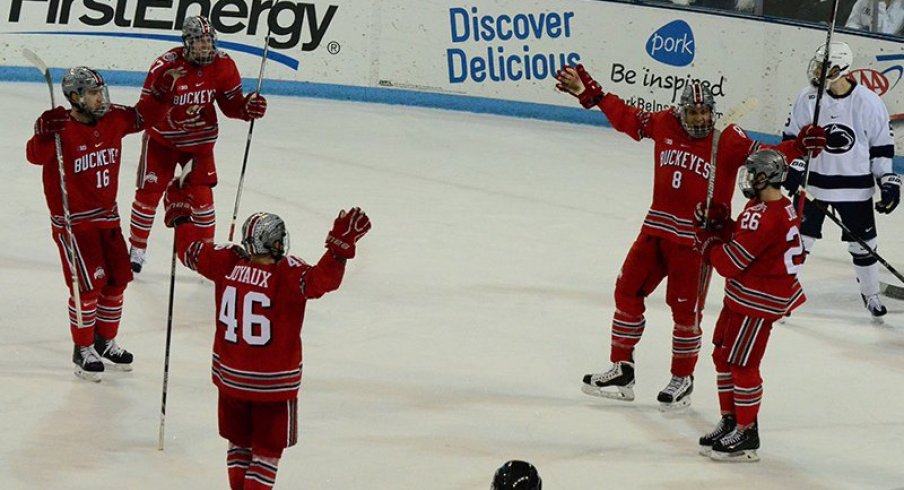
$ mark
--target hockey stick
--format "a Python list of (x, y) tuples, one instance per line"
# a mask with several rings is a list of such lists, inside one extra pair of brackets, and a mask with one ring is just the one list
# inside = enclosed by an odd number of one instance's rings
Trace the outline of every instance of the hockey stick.
[(852, 233), (850, 229), (842, 222), (840, 218), (836, 216), (834, 212), (829, 211), (825, 204), (810, 197), (810, 202), (833, 221), (834, 223), (838, 225), (845, 234), (850, 237), (871, 255), (890, 272), (904, 284), (904, 276), (895, 268), (890, 264), (874, 249), (865, 241)]
[[(712, 269), (711, 264), (701, 261), (698, 279), (698, 288), (695, 300), (695, 308), (694, 331), (699, 333), (702, 320), (702, 313), (708, 291)], [(722, 130), (718, 129), (714, 130), (711, 154), (711, 171), (708, 177), (707, 195), (704, 210), (704, 219), (703, 224), (704, 230), (708, 225), (708, 215), (714, 195), (718, 145)], [(722, 117), (719, 124), (723, 129), (737, 121), (758, 106), (758, 99), (749, 97), (736, 106)]]
[(900, 300), (904, 300), (904, 287), (886, 283), (880, 280), (880, 293), (890, 298)]
[[(64, 216), (64, 226), (68, 241), (67, 251), (70, 274), (72, 295), (75, 304), (77, 327), (80, 329), (84, 327), (83, 315), (80, 298), (80, 283), (76, 267), (77, 259), (75, 249), (75, 240), (72, 228), (65, 169), (62, 151), (61, 138), (59, 133), (54, 133), (55, 152), (60, 180), (61, 198)], [(49, 90), (52, 109), (56, 108), (52, 77), (48, 67), (39, 56), (28, 48), (24, 48), (22, 52), (23, 56), (37, 68), (43, 75)]]
[[(828, 61), (830, 56), (831, 42), (834, 33), (837, 15), (839, 0), (833, 0), (833, 4), (829, 19), (823, 59), (820, 69), (819, 86), (818, 84), (812, 125), (818, 126), (819, 116), (821, 108), (821, 101), (826, 89), (826, 81), (828, 73)], [(810, 162), (813, 157), (809, 149), (804, 158), (804, 168), (801, 183), (798, 191), (801, 197), (798, 206), (797, 212), (798, 216), (803, 216), (803, 206), (806, 199), (806, 190), (810, 168)]]
[[(247, 165), (254, 127), (256, 119), (252, 119), (249, 124), (249, 128), (247, 136), (239, 182), (238, 184), (234, 207), (228, 238), (230, 242), (233, 240), (236, 223)], [(259, 95), (261, 90), (269, 48), (269, 42), (271, 37), (271, 33), (268, 20), (268, 32), (264, 42), (264, 49), (255, 94)]]
[[(163, 451), (164, 447), (165, 423), (166, 407), (168, 387), (168, 378), (172, 331), (173, 319), (174, 293), (177, 253), (177, 243), (174, 231), (172, 249), (169, 293), (165, 351), (160, 420), (158, 439), (158, 450)], [(183, 168), (181, 175), (178, 178), (180, 182), (180, 186), (184, 183), (185, 179), (193, 167), (193, 160), (190, 160)]]

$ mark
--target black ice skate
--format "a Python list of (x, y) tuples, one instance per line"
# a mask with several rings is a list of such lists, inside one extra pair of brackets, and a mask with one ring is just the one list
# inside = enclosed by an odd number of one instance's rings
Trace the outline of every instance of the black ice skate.
[(879, 324), (884, 323), (883, 316), (887, 314), (887, 309), (881, 302), (878, 294), (867, 296), (861, 295), (864, 305), (871, 315), (874, 323)]
[(98, 354), (93, 345), (82, 347), (74, 345), (73, 355), (72, 359), (75, 366), (74, 374), (80, 378), (94, 382), (101, 382), (101, 375), (104, 371), (104, 366), (100, 356)]
[(660, 410), (665, 411), (675, 410), (689, 406), (691, 402), (690, 396), (693, 391), (693, 376), (681, 377), (673, 376), (668, 385), (658, 394), (657, 399), (660, 403)]
[(710, 456), (714, 443), (736, 429), (736, 420), (734, 416), (730, 414), (727, 415), (723, 415), (713, 431), (699, 438), (699, 444), (700, 448), (699, 453), (703, 456)]
[(582, 390), (585, 394), (624, 401), (633, 401), (635, 397), (633, 387), (635, 383), (634, 370), (634, 365), (630, 362), (616, 362), (609, 371), (593, 374), (588, 374), (583, 377), (583, 383)]
[(117, 369), (123, 371), (132, 371), (133, 355), (120, 346), (114, 339), (104, 339), (95, 335), (95, 349), (100, 355), (104, 359), (108, 360)]
[(711, 460), (726, 462), (755, 462), (760, 460), (757, 454), (760, 444), (758, 433), (757, 424), (755, 423), (740, 432), (737, 428), (714, 443), (710, 455)]

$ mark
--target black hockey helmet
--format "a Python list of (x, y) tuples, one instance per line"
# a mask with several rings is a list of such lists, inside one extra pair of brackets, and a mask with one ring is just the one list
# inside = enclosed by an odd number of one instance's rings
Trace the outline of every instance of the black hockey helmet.
[(531, 464), (527, 462), (518, 460), (511, 460), (502, 465), (495, 473), (492, 485), (490, 490), (542, 490), (542, 481), (536, 468)]

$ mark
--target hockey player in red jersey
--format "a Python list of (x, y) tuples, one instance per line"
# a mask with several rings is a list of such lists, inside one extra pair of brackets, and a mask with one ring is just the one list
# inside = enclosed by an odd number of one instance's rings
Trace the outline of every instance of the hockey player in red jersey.
[(302, 351), (301, 332), (307, 301), (337, 289), (342, 280), (347, 260), (356, 256), (356, 242), (372, 228), (368, 216), (358, 208), (340, 212), (326, 238), (327, 250), (315, 266), (288, 254), (288, 233), (282, 220), (271, 213), (255, 213), (246, 220), (242, 228), (242, 247), (235, 245), (219, 246), (200, 239), (203, 234), (192, 222), (192, 200), (197, 186), (181, 188), (177, 179), (167, 189), (165, 198), (166, 226), (176, 227), (177, 254), (184, 264), (214, 282), (217, 326), (213, 350), (213, 382), (219, 389), (219, 432), (230, 443), (226, 458), (231, 489), (270, 489), (275, 483), (278, 461), (284, 449), (297, 442), (297, 398), (302, 376)]
[(145, 261), (147, 244), (159, 202), (168, 183), (173, 178), (177, 164), (181, 166), (193, 159), (193, 169), (187, 178), (195, 186), (193, 221), (204, 230), (204, 239), (213, 240), (215, 226), (215, 213), (212, 188), (218, 183), (213, 150), (218, 134), (218, 120), (214, 104), (218, 106), (226, 117), (247, 120), (262, 118), (266, 112), (267, 100), (256, 92), (243, 96), (240, 76), (234, 61), (224, 52), (216, 50), (216, 33), (206, 17), (186, 17), (182, 32), (183, 46), (171, 49), (155, 60), (148, 73), (141, 97), (147, 97), (157, 78), (168, 71), (177, 70), (181, 75), (169, 100), (169, 107), (165, 118), (148, 129), (144, 137), (141, 157), (138, 168), (137, 185), (131, 214), (130, 235), (130, 258), (133, 271), (140, 272)]
[[(637, 140), (650, 137), (654, 142), (654, 183), (652, 203), (638, 237), (629, 251), (617, 280), (615, 291), (615, 312), (612, 324), (610, 360), (614, 363), (609, 371), (583, 376), (583, 391), (591, 395), (627, 401), (634, 400), (634, 350), (645, 329), (645, 299), (667, 277), (666, 298), (673, 316), (671, 380), (657, 397), (665, 409), (688, 406), (693, 388), (693, 375), (702, 341), (702, 333), (695, 318), (701, 262), (699, 253), (694, 250), (694, 209), (696, 202), (705, 201), (714, 155), (718, 165), (712, 202), (717, 206), (730, 206), (735, 176), (747, 157), (759, 148), (760, 144), (749, 138), (740, 127), (731, 124), (720, 135), (717, 151), (713, 150), (715, 114), (715, 100), (706, 84), (694, 80), (684, 88), (678, 107), (651, 113), (630, 106), (611, 93), (604, 93), (601, 87), (582, 66), (562, 68), (556, 75), (558, 90), (575, 96), (585, 109), (600, 108), (615, 129)], [(826, 145), (822, 128), (804, 127), (797, 139), (781, 143), (778, 148), (793, 159), (811, 147), (815, 152)]]
[[(150, 95), (133, 108), (111, 104), (106, 84), (98, 72), (85, 66), (69, 69), (62, 79), (62, 89), (72, 109), (57, 107), (43, 113), (36, 122), (34, 136), (27, 142), (26, 157), (30, 163), (42, 166), (44, 192), (51, 217), (52, 233), (58, 248), (70, 294), (69, 307), (70, 328), (74, 346), (73, 361), (76, 366), (76, 376), (100, 382), (104, 358), (124, 370), (130, 370), (133, 356), (116, 342), (122, 311), (124, 290), (132, 278), (127, 249), (122, 234), (116, 200), (119, 178), (122, 138), (143, 129), (145, 124), (161, 116), (162, 106), (158, 99), (164, 97), (165, 84), (172, 79), (164, 76), (148, 90)], [(70, 258), (70, 238), (67, 232), (55, 139), (58, 134), (65, 178), (75, 257)], [(77, 270), (82, 321), (79, 325), (71, 272), (73, 262)]]
[[(778, 151), (768, 149), (758, 151), (749, 157), (739, 178), (739, 184), (745, 197), (751, 198), (734, 224), (731, 220), (708, 227), (711, 231), (697, 228), (698, 246), (703, 256), (726, 281), (723, 308), (713, 335), (713, 360), (716, 368), (719, 404), (722, 417), (714, 430), (700, 438), (701, 454), (722, 461), (758, 461), (759, 442), (757, 420), (763, 389), (759, 366), (764, 354), (773, 323), (803, 303), (806, 300), (796, 275), (805, 257), (795, 206), (780, 190), (789, 170), (784, 156)], [(698, 216), (702, 218), (703, 203), (698, 206)]]

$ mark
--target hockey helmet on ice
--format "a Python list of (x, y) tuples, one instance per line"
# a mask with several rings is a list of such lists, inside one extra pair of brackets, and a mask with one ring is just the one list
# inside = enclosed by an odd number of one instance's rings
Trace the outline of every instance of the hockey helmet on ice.
[[(102, 118), (110, 108), (110, 100), (108, 90), (103, 78), (96, 70), (83, 66), (78, 66), (68, 70), (62, 79), (62, 91), (75, 109), (85, 114), (89, 114), (95, 118)], [(95, 104), (93, 100), (90, 105), (97, 105), (90, 110), (85, 96), (100, 95), (100, 100)], [(74, 101), (72, 94), (77, 95)]]
[(542, 481), (535, 467), (531, 464), (527, 462), (518, 460), (511, 460), (502, 465), (495, 473), (492, 485), (490, 490), (542, 490)]
[(242, 245), (250, 255), (269, 255), (278, 260), (289, 250), (289, 236), (283, 220), (275, 214), (263, 212), (258, 212), (248, 217), (242, 227)]
[(738, 184), (744, 196), (748, 198), (755, 198), (758, 192), (771, 185), (777, 189), (785, 180), (789, 169), (784, 155), (779, 151), (772, 149), (764, 149), (751, 154), (745, 162), (745, 169), (738, 175)]
[(190, 16), (185, 19), (182, 29), (182, 37), (184, 49), (183, 56), (188, 60), (199, 65), (206, 65), (212, 63), (216, 57), (217, 49), (217, 37), (216, 32), (206, 17), (200, 16)]

